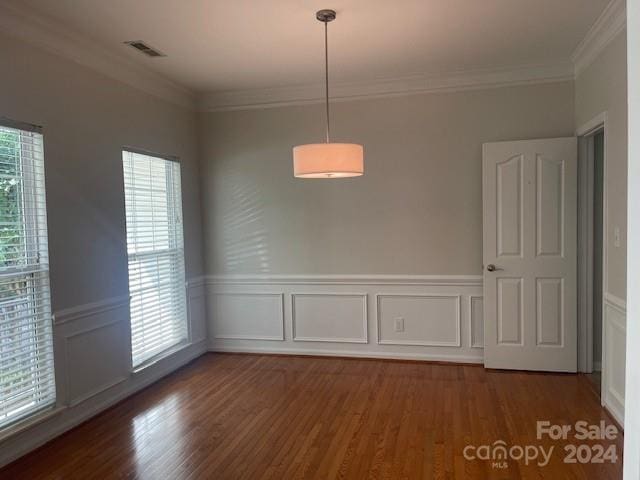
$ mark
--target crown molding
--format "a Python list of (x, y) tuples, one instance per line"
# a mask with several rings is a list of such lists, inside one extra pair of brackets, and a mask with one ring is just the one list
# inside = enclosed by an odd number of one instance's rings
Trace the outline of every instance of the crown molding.
[(571, 59), (575, 67), (575, 77), (583, 71), (589, 66), (606, 47), (626, 26), (626, 4), (625, 0), (611, 0), (589, 30), (572, 54)]
[[(62, 26), (50, 18), (37, 14), (18, 2), (1, 2), (0, 7), (0, 31), (86, 66), (133, 87), (180, 106), (207, 112), (266, 108), (320, 103), (324, 101), (324, 85), (316, 84), (269, 88), (208, 92), (200, 95), (120, 55), (79, 33)], [(547, 65), (530, 65), (425, 74), (360, 82), (332, 84), (331, 102), (391, 97), (429, 93), (463, 91), (553, 82), (570, 81), (583, 71), (626, 26), (626, 0), (611, 0), (571, 56), (571, 62)]]
[(97, 71), (105, 75), (172, 103), (190, 109), (195, 109), (195, 94), (183, 87), (146, 68), (142, 67), (125, 57), (115, 53), (83, 35), (61, 26), (48, 17), (36, 14), (31, 10), (17, 3), (1, 2), (0, 7), (0, 31)]
[[(574, 80), (573, 65), (569, 62), (561, 64), (509, 67), (473, 70), (436, 74), (428, 74), (362, 82), (331, 84), (331, 101), (348, 101), (360, 99), (379, 98), (418, 94), (482, 89)], [(311, 104), (324, 102), (324, 84), (316, 84), (288, 87), (212, 92), (201, 95), (198, 104), (201, 111), (207, 112), (264, 108)]]

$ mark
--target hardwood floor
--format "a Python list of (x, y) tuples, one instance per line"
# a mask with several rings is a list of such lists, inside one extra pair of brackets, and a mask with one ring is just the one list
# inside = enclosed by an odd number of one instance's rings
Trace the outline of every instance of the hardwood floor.
[[(596, 425), (600, 420), (614, 424), (601, 407), (583, 376), (491, 371), (475, 366), (351, 359), (222, 354), (209, 354), (1, 470), (1, 479), (82, 479), (133, 478), (158, 480), (187, 479), (404, 478), (408, 479), (563, 478), (622, 479), (620, 458), (616, 464), (564, 464), (564, 444), (581, 443), (570, 437), (567, 443), (536, 439), (536, 420), (547, 420), (554, 424), (573, 424), (580, 419)], [(501, 439), (510, 447), (531, 445), (555, 448), (548, 465), (540, 468), (535, 462), (509, 461), (506, 468), (493, 468), (490, 461), (464, 459), (463, 451), (467, 445), (490, 445)], [(615, 446), (622, 456), (622, 434), (614, 441), (587, 442)]]

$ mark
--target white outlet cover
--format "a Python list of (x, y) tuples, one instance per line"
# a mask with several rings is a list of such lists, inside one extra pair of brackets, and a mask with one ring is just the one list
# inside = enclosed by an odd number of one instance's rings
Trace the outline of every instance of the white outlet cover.
[(394, 320), (394, 328), (395, 332), (401, 333), (399, 332), (404, 332), (404, 319), (405, 318), (399, 317)]

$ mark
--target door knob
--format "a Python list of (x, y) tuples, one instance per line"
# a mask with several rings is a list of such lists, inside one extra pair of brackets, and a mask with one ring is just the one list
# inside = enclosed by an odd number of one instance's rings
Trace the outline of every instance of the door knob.
[(497, 270), (500, 270), (493, 264), (489, 264), (488, 266), (487, 264), (487, 269), (489, 272), (493, 272)]

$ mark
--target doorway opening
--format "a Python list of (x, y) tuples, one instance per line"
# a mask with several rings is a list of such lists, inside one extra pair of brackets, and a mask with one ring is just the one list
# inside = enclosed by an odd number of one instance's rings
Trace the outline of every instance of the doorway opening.
[(578, 231), (578, 281), (579, 285), (578, 300), (578, 340), (579, 370), (584, 373), (592, 383), (595, 390), (600, 396), (603, 382), (602, 375), (604, 358), (603, 345), (604, 265), (606, 256), (604, 239), (605, 223), (605, 119), (604, 114), (578, 131), (579, 141), (579, 154), (578, 173), (579, 177), (578, 200)]

